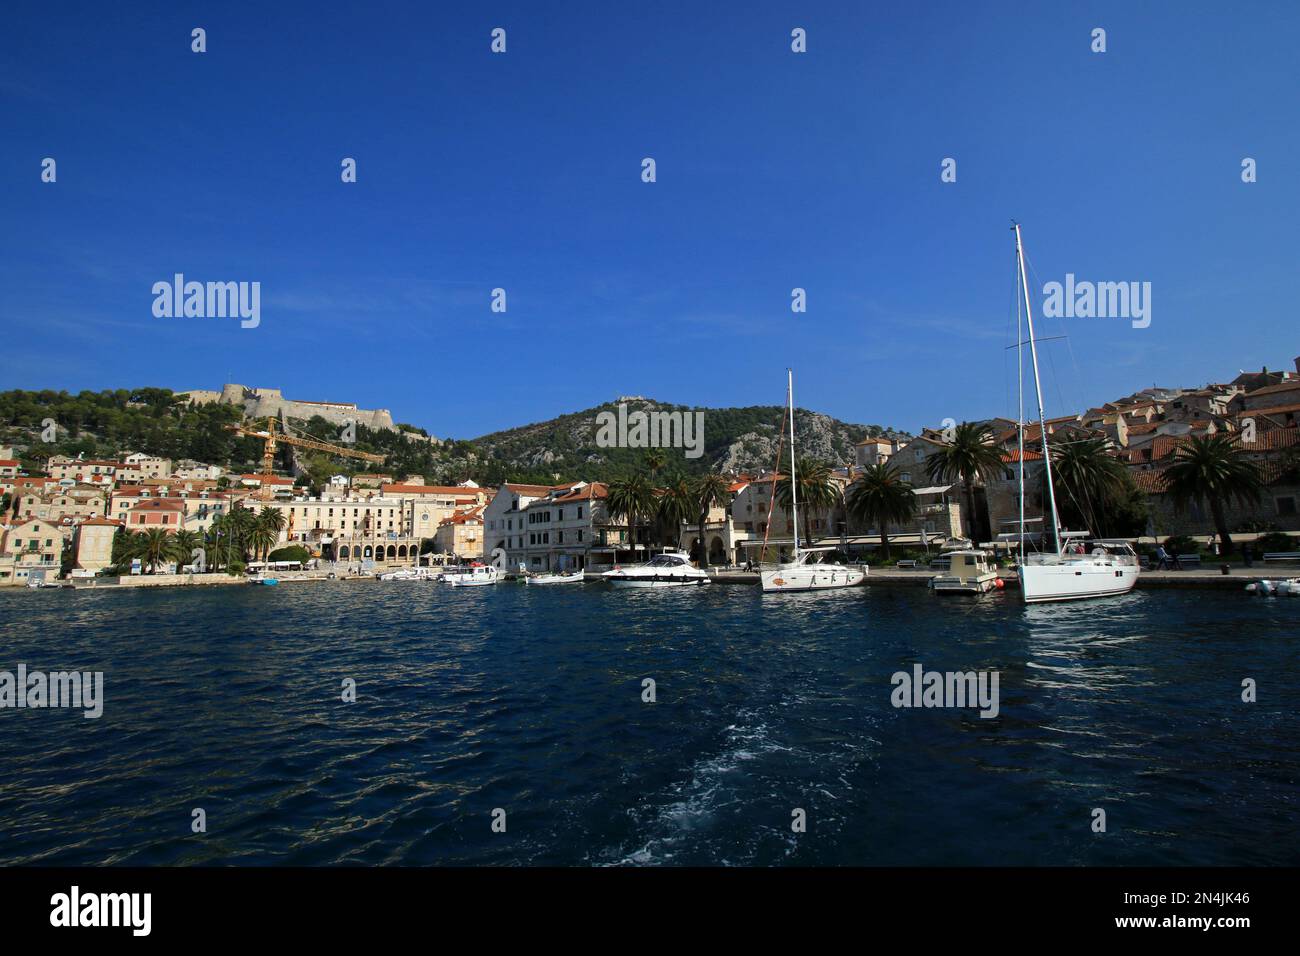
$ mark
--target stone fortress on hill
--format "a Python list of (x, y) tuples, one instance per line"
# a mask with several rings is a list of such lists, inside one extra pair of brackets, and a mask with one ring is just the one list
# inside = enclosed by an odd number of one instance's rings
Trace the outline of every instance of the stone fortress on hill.
[(225, 384), (221, 391), (203, 390), (190, 390), (176, 393), (187, 395), (191, 403), (198, 404), (212, 403), (241, 406), (247, 418), (264, 418), (269, 416), (308, 419), (318, 415), (335, 424), (342, 426), (349, 421), (374, 429), (396, 430), (389, 410), (383, 409), (368, 410), (359, 408), (353, 403), (305, 401), (285, 398), (279, 388), (251, 388), (238, 384)]

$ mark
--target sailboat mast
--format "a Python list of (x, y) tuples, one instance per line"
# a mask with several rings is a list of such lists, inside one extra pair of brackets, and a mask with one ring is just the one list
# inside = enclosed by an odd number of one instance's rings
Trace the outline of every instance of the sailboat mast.
[[(1024, 432), (1023, 327), (1020, 298), (1017, 294), (1017, 348), (1018, 406), (1017, 429), (1018, 451), (1019, 505), (1019, 560), (1023, 565), (1025, 558), (1025, 539)], [(1019, 279), (1019, 256), (1017, 252), (1017, 279)]]
[(797, 504), (797, 481), (795, 447), (792, 370), (788, 368), (788, 386), (787, 390), (790, 434), (791, 472), (791, 488), (792, 520), (794, 547), (792, 560), (797, 563), (799, 556), (799, 546)]
[(1052, 472), (1039, 371), (1028, 284), (1021, 237), (1020, 226), (1017, 222), (1014, 227), (1016, 235), (1016, 246), (1025, 306), (1025, 314), (1028, 332), (1040, 427), (1041, 439), (1050, 508), (1051, 529), (1054, 548), (1058, 555), (1061, 551), (1061, 547)]

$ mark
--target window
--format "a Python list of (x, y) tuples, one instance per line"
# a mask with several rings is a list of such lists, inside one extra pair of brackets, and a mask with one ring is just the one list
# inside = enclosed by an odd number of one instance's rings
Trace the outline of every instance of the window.
[(583, 507), (578, 505), (577, 510), (577, 517), (580, 521), (583, 517)]
[(1294, 496), (1288, 496), (1284, 497), (1277, 497), (1276, 502), (1277, 512), (1279, 516), (1293, 516), (1297, 513), (1296, 508), (1296, 500)]

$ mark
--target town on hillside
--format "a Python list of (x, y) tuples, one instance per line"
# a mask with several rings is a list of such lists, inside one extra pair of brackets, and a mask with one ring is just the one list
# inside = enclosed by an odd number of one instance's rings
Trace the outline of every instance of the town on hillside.
[[(40, 459), (40, 444), (0, 446), (0, 585), (138, 575), (218, 573), (237, 575), (268, 566), (328, 568), (357, 575), (411, 565), (487, 561), (503, 553), (508, 567), (536, 572), (607, 568), (666, 548), (685, 551), (702, 565), (739, 567), (775, 559), (794, 545), (788, 469), (682, 478), (671, 468), (672, 449), (650, 449), (640, 469), (610, 481), (438, 485), (422, 474), (337, 473), (315, 490), (302, 475), (229, 472), (225, 463), (169, 458), (125, 448), (112, 458), (56, 455)], [(1152, 387), (1046, 423), (1062, 525), (1099, 535), (1227, 555), (1236, 544), (1259, 542), (1257, 550), (1293, 551), (1300, 526), (1300, 362), (1291, 371), (1260, 370), (1196, 388)], [(854, 462), (797, 461), (795, 472), (800, 543), (834, 545), (845, 558), (874, 562), (929, 552), (951, 542), (972, 541), (996, 548), (1045, 523), (1041, 425), (995, 419), (935, 429), (910, 439), (869, 438), (858, 443)], [(240, 406), (248, 414), (282, 410), (280, 393), (229, 386), (199, 400)], [(345, 456), (356, 452), (283, 434), (278, 440)], [(354, 412), (347, 403), (308, 403), (310, 411)], [(367, 412), (378, 427), (392, 427), (387, 411)], [(250, 424), (235, 429), (263, 440)], [(1019, 489), (1026, 485), (1023, 526)]]

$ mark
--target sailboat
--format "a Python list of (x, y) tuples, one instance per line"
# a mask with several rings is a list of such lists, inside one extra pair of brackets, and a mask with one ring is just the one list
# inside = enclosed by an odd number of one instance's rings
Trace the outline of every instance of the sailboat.
[(1029, 292), (1020, 226), (1017, 222), (1013, 227), (1016, 238), (1017, 268), (1024, 303), (1046, 481), (1049, 526), (1052, 550), (1027, 555), (1025, 545), (1024, 390), (1021, 331), (1017, 321), (1017, 348), (1020, 410), (1017, 421), (1019, 456), (1019, 535), (1020, 561), (1018, 569), (1022, 599), (1026, 604), (1085, 599), (1129, 593), (1136, 584), (1139, 568), (1137, 555), (1125, 540), (1085, 541), (1086, 535), (1061, 531), (1055, 494)]
[(765, 570), (760, 573), (762, 592), (808, 591), (844, 588), (862, 584), (866, 576), (865, 570), (821, 561), (824, 553), (835, 549), (829, 546), (801, 548), (799, 540), (797, 505), (797, 482), (796, 478), (792, 371), (788, 369), (788, 383), (787, 392), (790, 432), (791, 458), (791, 521), (794, 538), (793, 558), (791, 562), (778, 564), (775, 569)]

